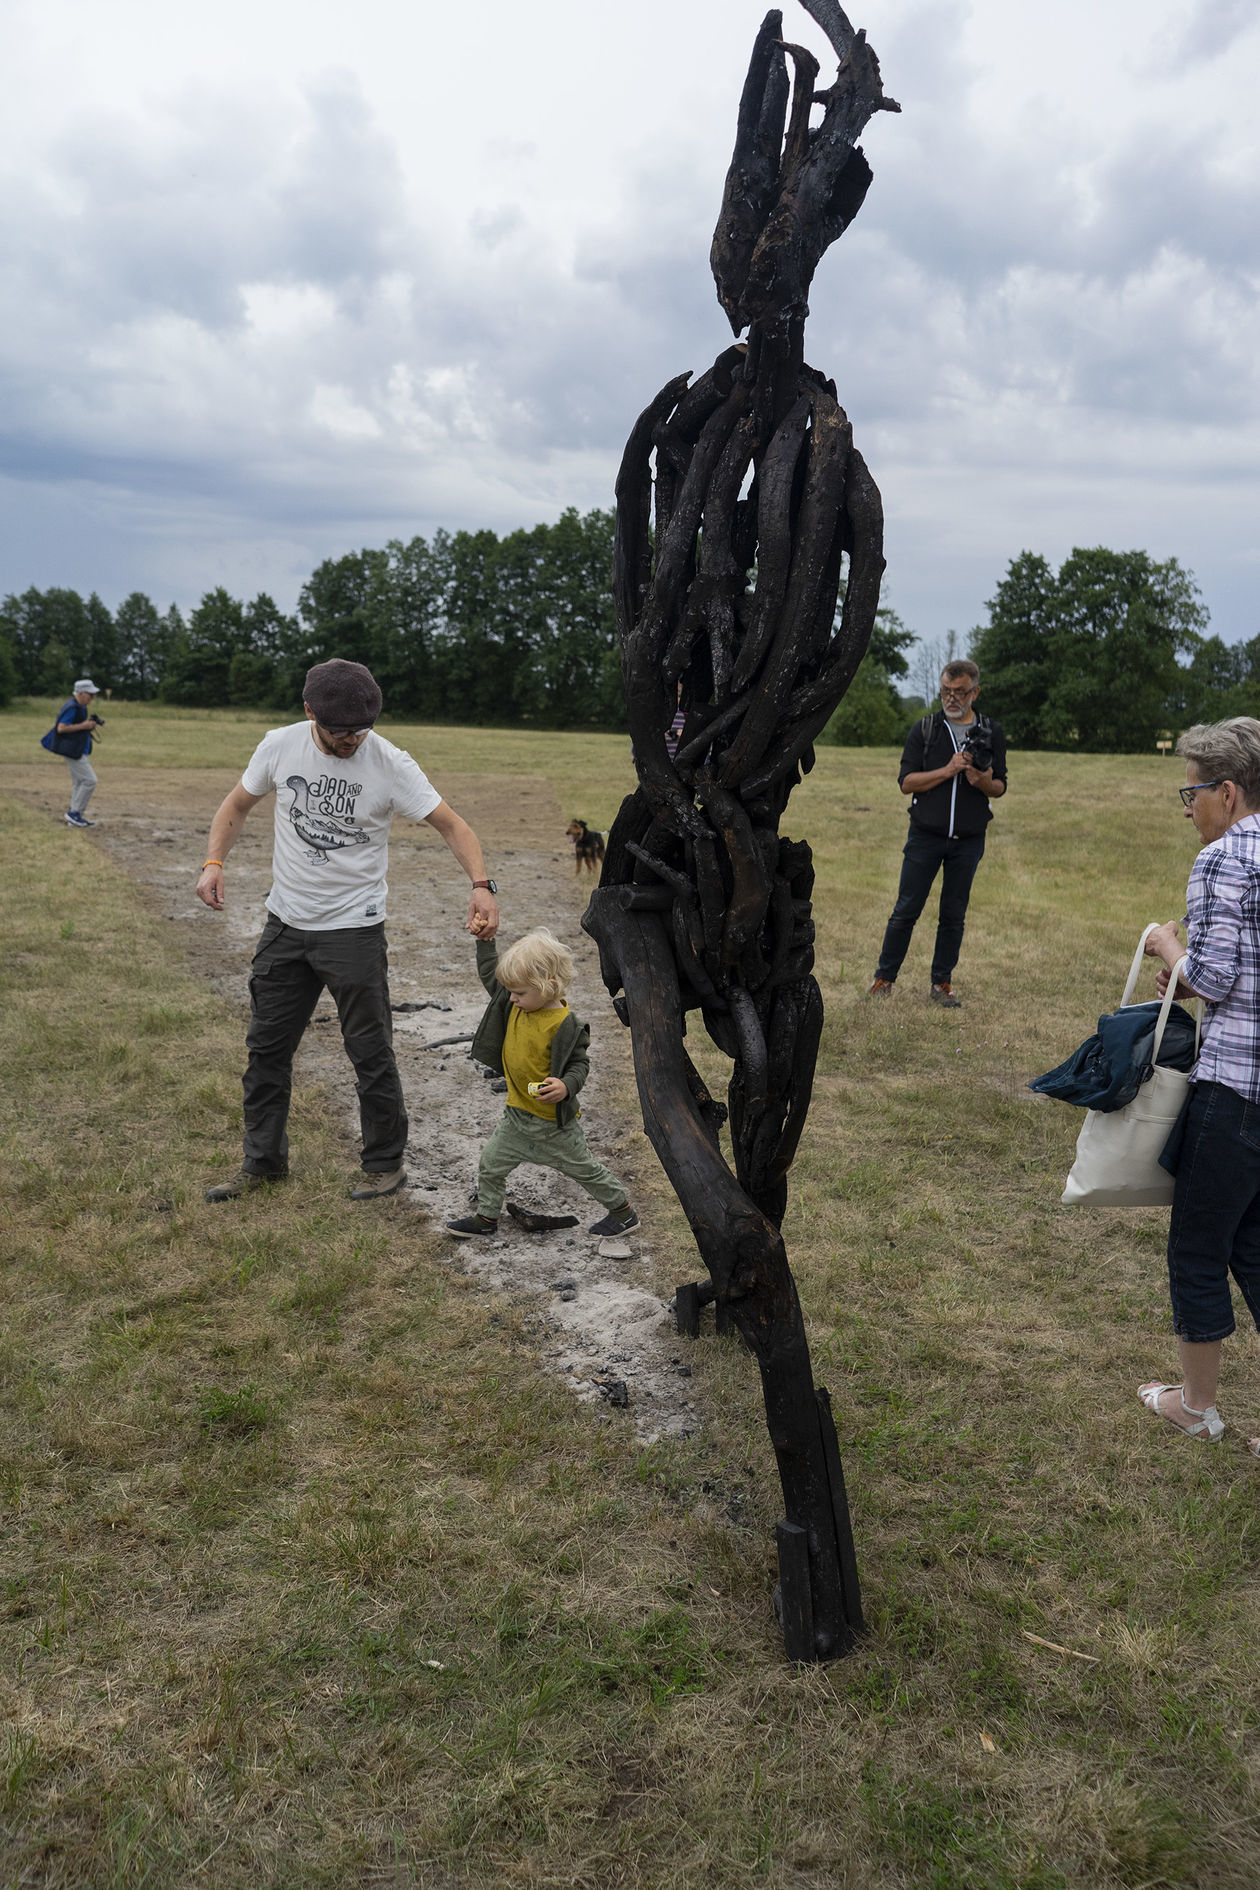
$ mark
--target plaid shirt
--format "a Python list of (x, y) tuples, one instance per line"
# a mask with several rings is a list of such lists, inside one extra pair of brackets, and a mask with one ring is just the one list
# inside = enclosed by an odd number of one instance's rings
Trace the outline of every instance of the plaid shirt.
[(1247, 815), (1199, 853), (1190, 874), (1187, 896), (1188, 961), (1184, 978), (1191, 988), (1206, 1000), (1200, 1056), (1193, 1072), (1193, 1080), (1221, 1082), (1253, 1102), (1260, 1102), (1260, 815)]

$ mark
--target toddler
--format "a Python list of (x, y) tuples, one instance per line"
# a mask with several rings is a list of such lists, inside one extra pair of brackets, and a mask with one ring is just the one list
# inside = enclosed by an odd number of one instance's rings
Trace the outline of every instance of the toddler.
[(446, 1223), (446, 1231), (460, 1239), (494, 1234), (509, 1177), (523, 1163), (553, 1168), (579, 1182), (608, 1212), (589, 1231), (600, 1236), (623, 1234), (638, 1225), (638, 1216), (629, 1205), (624, 1187), (590, 1153), (579, 1120), (578, 1093), (589, 1071), (589, 1027), (571, 1012), (564, 996), (573, 975), (572, 954), (546, 928), (530, 931), (500, 955), (490, 940), (476, 938), (477, 970), (491, 998), (472, 1043), (471, 1056), (506, 1077), (508, 1088), (505, 1110), (482, 1154), (478, 1173), (477, 1212)]

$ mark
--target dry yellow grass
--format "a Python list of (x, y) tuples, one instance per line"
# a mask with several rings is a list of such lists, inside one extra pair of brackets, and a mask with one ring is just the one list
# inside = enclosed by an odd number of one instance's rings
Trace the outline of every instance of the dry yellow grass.
[[(1197, 1450), (1141, 1414), (1132, 1386), (1169, 1363), (1160, 1213), (1068, 1215), (1056, 1201), (1078, 1118), (1023, 1092), (1111, 1003), (1140, 922), (1178, 912), (1192, 848), (1172, 799), (1172, 764), (1018, 757), (974, 899), (956, 1014), (926, 1004), (927, 936), (888, 1006), (859, 1004), (894, 887), (904, 815), (885, 754), (831, 752), (794, 801), (788, 825), (814, 842), (827, 1035), (786, 1231), (845, 1452), (872, 1632), (852, 1660), (801, 1674), (783, 1666), (768, 1605), (777, 1490), (753, 1373), (738, 1349), (706, 1338), (692, 1354), (708, 1429), (689, 1444), (639, 1451), (615, 1422), (599, 1424), (537, 1371), (528, 1322), (452, 1272), (423, 1223), (399, 1207), (361, 1216), (342, 1197), (345, 1160), (317, 1094), (300, 1101), (310, 1187), (213, 1218), (199, 1204), (205, 1159), (237, 1133), (240, 1032), (125, 881), (81, 872), (90, 849), (10, 801), (3, 822), (5, 1160), (0, 1365), (0, 1881), (41, 1886), (314, 1885), (883, 1886), (970, 1890), (1169, 1884), (1245, 1890), (1258, 1844), (1257, 1472), (1236, 1444)], [(548, 775), (563, 809), (606, 822), (629, 769), (615, 739), (395, 730), (428, 766)], [(134, 761), (238, 766), (263, 724), (115, 710), (102, 771)], [(1233, 1344), (1225, 1415), (1260, 1415), (1255, 1337)], [(692, 1272), (680, 1217), (660, 1187), (651, 1204), (672, 1279)], [(16, 740), (47, 725), (34, 710), (4, 721)]]

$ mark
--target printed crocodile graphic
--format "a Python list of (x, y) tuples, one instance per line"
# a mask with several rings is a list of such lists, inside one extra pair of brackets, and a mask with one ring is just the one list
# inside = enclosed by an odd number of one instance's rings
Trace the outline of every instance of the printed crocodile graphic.
[(369, 843), (369, 836), (363, 829), (317, 815), (310, 810), (311, 787), (304, 777), (293, 775), (284, 784), (294, 793), (294, 800), (289, 810), (289, 818), (299, 838), (323, 860), (327, 860), (329, 852)]

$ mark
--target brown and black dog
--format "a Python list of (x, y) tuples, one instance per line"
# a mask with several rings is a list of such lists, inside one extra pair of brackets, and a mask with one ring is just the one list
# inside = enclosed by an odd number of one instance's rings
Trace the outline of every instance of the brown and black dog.
[(575, 874), (580, 876), (583, 864), (593, 873), (597, 871), (605, 856), (604, 834), (588, 827), (584, 820), (573, 818), (566, 830), (567, 836), (573, 838), (575, 850)]

